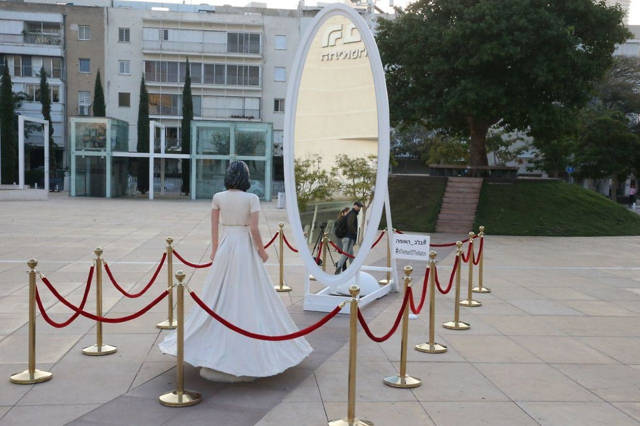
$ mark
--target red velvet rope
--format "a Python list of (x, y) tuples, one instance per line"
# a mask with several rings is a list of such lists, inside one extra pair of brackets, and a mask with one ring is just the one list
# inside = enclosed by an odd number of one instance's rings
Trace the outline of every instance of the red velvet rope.
[(264, 249), (266, 249), (270, 246), (271, 246), (278, 236), (279, 234), (279, 232), (276, 232), (276, 233), (272, 238), (264, 247)]
[(475, 254), (475, 252), (473, 256), (473, 261), (474, 265), (478, 265), (480, 261), (482, 254), (483, 250), (484, 238), (481, 238), (480, 241), (480, 245), (478, 251), (478, 255), (477, 260)]
[[(41, 300), (37, 291), (36, 292), (36, 300), (37, 304), (42, 316), (48, 324), (56, 328), (63, 328), (67, 326), (73, 322), (81, 314), (78, 312), (73, 313), (66, 321), (61, 322), (57, 322), (50, 318), (46, 312)], [(94, 270), (94, 266), (91, 266), (87, 280), (84, 292), (83, 297), (79, 306), (79, 309), (83, 310), (87, 301), (89, 292), (91, 286)]]
[(381, 233), (375, 242), (373, 243), (372, 248), (376, 247), (381, 240), (384, 235), (385, 235), (385, 231), (382, 231)]
[(292, 252), (297, 253), (298, 253), (298, 250), (293, 247), (289, 242), (287, 239), (285, 234), (283, 234), (283, 238), (285, 243)]
[[(69, 302), (62, 296), (59, 293), (46, 277), (42, 276), (42, 280), (48, 288), (60, 302), (75, 312), (83, 316), (96, 321), (108, 323), (121, 323), (140, 317), (164, 299), (168, 294), (168, 290), (164, 290), (160, 295), (149, 304), (136, 313), (124, 317), (114, 318), (108, 318), (95, 315), (85, 311), (81, 308), (77, 307)], [(36, 287), (36, 301), (40, 298)], [(40, 302), (39, 307), (42, 306)], [(45, 316), (42, 317), (46, 320)]]
[(318, 322), (308, 327), (293, 333), (285, 334), (287, 335), (271, 336), (254, 333), (243, 329), (231, 323), (216, 313), (210, 308), (199, 298), (195, 292), (191, 291), (189, 292), (194, 301), (213, 318), (230, 329), (240, 334), (250, 338), (269, 341), (279, 341), (295, 339), (306, 335), (316, 330), (325, 324), (339, 313), (341, 309), (341, 306), (337, 306)]
[(368, 337), (372, 340), (376, 342), (382, 342), (387, 340), (394, 334), (398, 327), (402, 318), (403, 313), (406, 308), (408, 300), (411, 296), (411, 288), (409, 287), (405, 293), (404, 298), (402, 304), (391, 329), (384, 335), (380, 337), (375, 336), (371, 331), (369, 327), (361, 312), (358, 308), (358, 319), (361, 325), (363, 330)]
[(195, 264), (190, 262), (186, 260), (174, 249), (173, 252), (176, 257), (184, 264), (191, 267), (196, 268), (206, 268), (211, 266), (213, 262), (212, 261), (204, 264)]
[(437, 287), (441, 294), (446, 294), (451, 290), (454, 278), (456, 274), (458, 265), (459, 263), (459, 258), (457, 255), (454, 263), (452, 273), (451, 273), (449, 282), (447, 287), (444, 291), (441, 286), (438, 278), (437, 267), (435, 269), (434, 279)]
[(464, 253), (461, 253), (461, 257), (463, 262), (466, 263), (468, 262), (472, 255), (472, 245), (471, 242), (468, 246), (467, 253), (465, 257)]
[(398, 230), (394, 230), (394, 232), (400, 234), (404, 234), (404, 232)]
[(339, 253), (348, 257), (349, 258), (355, 258), (355, 256), (345, 252), (339, 248), (336, 244), (331, 241), (329, 241), (330, 245)]
[[(431, 247), (449, 247), (454, 246), (458, 243), (457, 242), (453, 242), (451, 243), (433, 244), (431, 244)], [(465, 238), (467, 239), (461, 240), (461, 241), (463, 244), (469, 241), (469, 238)]]
[(410, 308), (412, 312), (416, 315), (420, 313), (423, 307), (426, 300), (426, 292), (428, 285), (430, 270), (428, 266), (425, 272), (425, 276), (423, 281), (423, 285), (421, 293), (420, 300), (419, 304), (417, 308), (416, 307), (413, 300), (413, 297), (410, 298)]
[(144, 288), (137, 293), (129, 293), (120, 286), (115, 279), (110, 268), (106, 262), (104, 263), (104, 267), (107, 274), (111, 282), (118, 291), (128, 298), (137, 298), (141, 296), (146, 293), (151, 286), (155, 281), (166, 259), (166, 251), (162, 256), (161, 260), (149, 282), (145, 286)]

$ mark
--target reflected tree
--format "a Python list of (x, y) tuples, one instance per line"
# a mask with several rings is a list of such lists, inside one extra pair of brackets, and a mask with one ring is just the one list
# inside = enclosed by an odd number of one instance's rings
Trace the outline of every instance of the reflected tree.
[(306, 210), (310, 202), (317, 201), (324, 201), (330, 199), (334, 192), (338, 187), (336, 180), (325, 170), (321, 168), (322, 157), (318, 156), (311, 159), (296, 159), (294, 163), (295, 184), (299, 210), (302, 211)]

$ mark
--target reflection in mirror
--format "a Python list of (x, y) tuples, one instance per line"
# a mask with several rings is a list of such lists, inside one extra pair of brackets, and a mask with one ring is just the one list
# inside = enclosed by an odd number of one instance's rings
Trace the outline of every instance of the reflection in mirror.
[[(379, 224), (368, 224), (368, 209), (373, 199), (376, 181), (378, 145), (377, 103), (373, 75), (367, 51), (358, 30), (348, 17), (338, 14), (327, 19), (315, 35), (306, 57), (299, 87), (295, 114), (294, 153), (295, 184), (301, 223), (311, 252), (315, 258), (320, 259), (319, 251), (324, 234), (343, 251), (356, 256), (366, 227)], [(352, 259), (339, 254), (331, 246), (323, 269), (332, 274), (344, 271)]]

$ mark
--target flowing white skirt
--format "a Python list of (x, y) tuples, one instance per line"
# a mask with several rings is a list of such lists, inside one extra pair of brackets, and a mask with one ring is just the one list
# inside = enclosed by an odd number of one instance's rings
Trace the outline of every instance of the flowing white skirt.
[[(294, 332), (298, 329), (288, 313), (285, 306), (275, 291), (263, 263), (253, 245), (248, 227), (225, 227), (224, 235), (213, 263), (208, 272), (203, 290), (199, 296), (213, 310), (227, 320), (241, 328), (256, 333), (268, 335), (280, 335)], [(229, 329), (212, 318), (198, 306), (194, 305), (185, 320), (184, 333), (184, 360), (193, 366), (209, 368), (236, 376), (268, 377), (278, 374), (302, 361), (313, 349), (304, 338), (276, 342), (251, 339)], [(176, 356), (176, 331), (169, 334), (159, 345), (160, 351)]]

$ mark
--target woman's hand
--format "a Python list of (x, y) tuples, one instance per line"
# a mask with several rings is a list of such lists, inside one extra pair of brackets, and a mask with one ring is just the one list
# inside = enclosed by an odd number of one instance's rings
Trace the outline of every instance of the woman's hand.
[(263, 262), (263, 263), (267, 261), (269, 257), (265, 250), (261, 250), (260, 252), (259, 250), (259, 255)]

